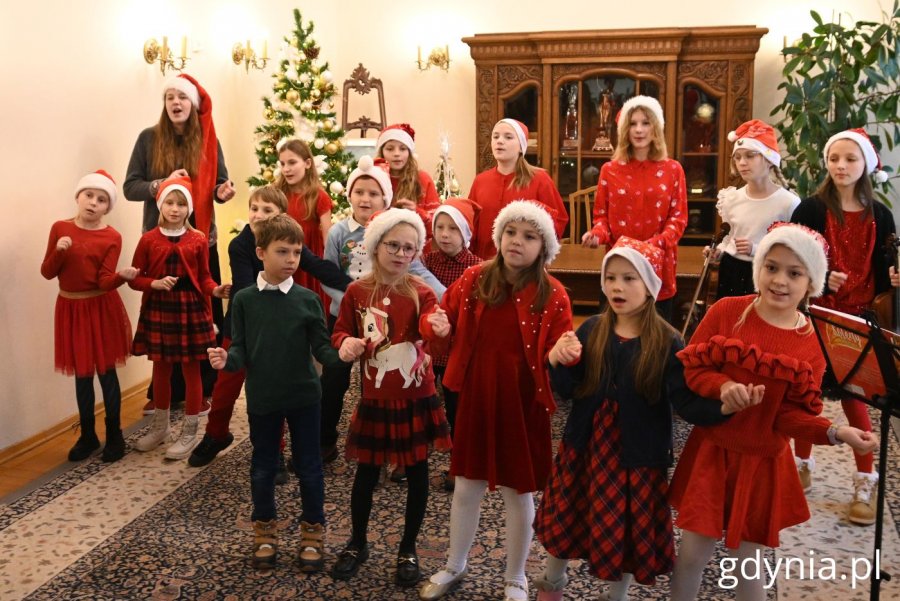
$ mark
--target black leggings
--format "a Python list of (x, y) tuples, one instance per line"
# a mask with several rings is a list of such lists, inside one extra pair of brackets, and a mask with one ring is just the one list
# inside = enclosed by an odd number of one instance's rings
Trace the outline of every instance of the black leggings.
[[(425, 515), (429, 491), (428, 474), (428, 460), (405, 466), (408, 485), (405, 515), (404, 531), (399, 547), (399, 553), (413, 553), (416, 549), (416, 541)], [(367, 529), (372, 506), (373, 494), (380, 476), (381, 466), (360, 463), (357, 467), (351, 494), (352, 545), (360, 549), (367, 543)]]
[[(120, 429), (121, 392), (116, 370), (112, 368), (103, 374), (97, 374), (100, 382), (106, 416), (107, 432)], [(83, 377), (76, 377), (75, 381), (76, 389), (76, 397), (79, 414), (81, 431), (83, 435), (95, 434), (95, 395), (92, 375)]]

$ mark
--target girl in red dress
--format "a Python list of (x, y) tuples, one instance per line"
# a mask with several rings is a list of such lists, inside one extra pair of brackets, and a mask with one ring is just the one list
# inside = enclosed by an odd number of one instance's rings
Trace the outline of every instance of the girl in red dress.
[(528, 143), (528, 128), (522, 123), (514, 119), (504, 118), (496, 123), (491, 133), (491, 150), (497, 163), (495, 167), (477, 175), (470, 190), (469, 198), (481, 206), (482, 211), (473, 236), (471, 249), (474, 254), (484, 259), (493, 258), (498, 252), (493, 243), (492, 226), (500, 211), (513, 200), (531, 199), (543, 204), (551, 215), (557, 240), (562, 236), (569, 218), (565, 205), (552, 179), (545, 170), (531, 166), (525, 159)]
[(377, 157), (385, 158), (389, 166), (389, 172), (394, 198), (393, 206), (416, 211), (422, 219), (426, 227), (426, 244), (431, 238), (432, 216), (441, 203), (431, 176), (425, 170), (420, 170), (415, 155), (415, 132), (409, 124), (401, 123), (388, 126), (381, 131), (376, 146)]
[(535, 521), (536, 535), (549, 554), (543, 576), (536, 580), (539, 601), (561, 601), (567, 580), (566, 570), (569, 559), (585, 559), (592, 574), (611, 583), (601, 598), (606, 601), (625, 601), (630, 583), (654, 584), (656, 576), (670, 572), (674, 561), (674, 542), (667, 494), (667, 470), (673, 463), (672, 406), (689, 422), (710, 425), (722, 422), (738, 408), (694, 395), (685, 385), (682, 365), (675, 354), (684, 347), (680, 335), (655, 311), (654, 300), (661, 286), (662, 249), (622, 236), (603, 260), (600, 279), (610, 305), (602, 314), (588, 319), (576, 332), (569, 332), (560, 338), (549, 355), (554, 390), (563, 398), (574, 398), (564, 435)]
[(434, 335), (444, 337), (453, 334), (451, 350), (443, 381), (445, 387), (459, 391), (450, 474), (456, 476), (450, 519), (450, 544), (445, 568), (432, 576), (420, 591), (420, 599), (438, 599), (467, 575), (467, 556), (475, 538), (482, 499), (487, 489), (500, 488), (506, 511), (506, 572), (504, 576), (504, 597), (509, 601), (519, 601), (529, 598), (525, 568), (533, 532), (534, 510), (533, 492), (545, 488), (552, 461), (550, 415), (555, 409), (546, 363), (548, 354), (559, 337), (573, 328), (570, 302), (561, 283), (547, 274), (546, 267), (561, 250), (552, 218), (542, 205), (531, 201), (515, 201), (504, 207), (493, 224), (493, 239), (499, 253), (495, 258), (467, 269), (447, 292), (432, 324)]
[[(694, 427), (682, 453), (670, 486), (670, 502), (678, 512), (676, 523), (684, 532), (671, 583), (671, 601), (691, 601), (697, 598), (703, 571), (724, 531), (724, 544), (739, 563), (779, 544), (779, 530), (807, 521), (810, 515), (789, 446), (790, 437), (804, 438), (816, 444), (849, 444), (858, 452), (869, 452), (878, 445), (875, 435), (849, 426), (835, 426), (819, 415), (823, 407), (820, 395), (825, 362), (813, 327), (797, 308), (822, 292), (826, 277), (825, 242), (819, 234), (800, 225), (777, 223), (761, 241), (753, 261), (753, 277), (757, 295), (722, 298), (708, 310), (687, 347), (679, 353), (688, 386), (699, 395), (736, 404), (744, 409), (722, 425)], [(763, 601), (766, 597), (764, 576), (750, 580), (735, 571), (737, 598), (743, 601)]]
[(115, 272), (121, 249), (121, 236), (114, 228), (103, 224), (103, 216), (113, 209), (117, 196), (115, 183), (107, 172), (100, 170), (82, 177), (75, 190), (76, 216), (72, 219), (57, 222), (52, 226), (44, 259), (41, 266), (41, 274), (48, 279), (59, 278), (59, 293), (55, 309), (55, 370), (68, 375), (74, 375), (81, 435), (68, 454), (69, 461), (80, 461), (90, 456), (100, 445), (95, 429), (95, 402), (93, 378), (96, 372), (101, 385), (105, 410), (106, 442), (102, 455), (103, 462), (115, 462), (124, 455), (125, 445), (120, 426), (121, 391), (115, 368), (124, 364), (130, 350), (131, 326), (124, 306), (116, 288), (135, 277), (137, 270), (131, 267)]
[(133, 263), (139, 273), (128, 285), (143, 292), (139, 321), (133, 344), (133, 355), (146, 355), (153, 363), (152, 375), (155, 397), (155, 407), (149, 432), (134, 444), (138, 451), (150, 451), (165, 442), (169, 429), (169, 410), (171, 398), (170, 378), (173, 364), (180, 362), (186, 385), (185, 416), (180, 438), (166, 450), (166, 459), (182, 459), (188, 457), (197, 443), (198, 415), (203, 397), (199, 363), (207, 357), (207, 348), (216, 346), (210, 305), (207, 297), (227, 298), (231, 285), (217, 285), (210, 276), (208, 265), (208, 245), (205, 236), (189, 224), (188, 219), (193, 209), (191, 181), (187, 176), (166, 179), (159, 187), (157, 202), (160, 213), (159, 227), (144, 233), (136, 248)]
[[(858, 316), (868, 310), (875, 296), (891, 288), (891, 270), (887, 242), (895, 232), (894, 217), (886, 206), (876, 201), (868, 174), (873, 174), (877, 182), (887, 175), (882, 171), (876, 151), (864, 129), (854, 129), (835, 134), (826, 142), (824, 156), (828, 174), (814, 196), (803, 200), (794, 212), (791, 220), (811, 228), (823, 235), (829, 244), (829, 269), (824, 295), (815, 300), (815, 304)], [(862, 525), (870, 525), (876, 521), (875, 492), (878, 476), (874, 468), (873, 453), (853, 454), (857, 469), (852, 481), (854, 492), (847, 513), (849, 521)], [(804, 489), (811, 487), (811, 473), (814, 467), (811, 443), (798, 439), (795, 443), (796, 460)], [(871, 423), (865, 403), (855, 399), (842, 399), (841, 404), (850, 425), (865, 430), (871, 430)]]
[[(286, 139), (278, 143), (280, 173), (274, 185), (284, 193), (288, 200), (288, 214), (300, 224), (304, 234), (305, 246), (319, 257), (324, 255), (324, 243), (332, 223), (332, 199), (321, 186), (314, 159), (307, 144), (300, 139)], [(330, 298), (326, 295), (317, 279), (312, 277), (304, 270), (298, 269), (293, 276), (296, 283), (309, 289), (319, 295), (325, 310), (330, 305)]]
[(662, 316), (671, 322), (676, 285), (677, 245), (683, 234), (687, 223), (687, 202), (685, 177), (681, 164), (668, 157), (664, 131), (664, 120), (662, 108), (656, 99), (646, 96), (635, 96), (624, 104), (618, 116), (618, 142), (612, 159), (601, 167), (595, 200), (593, 228), (584, 234), (581, 242), (588, 247), (614, 244), (621, 235), (648, 242), (661, 248), (664, 253), (662, 277), (663, 285), (656, 303)]
[(389, 463), (405, 468), (408, 484), (403, 534), (399, 547), (394, 578), (398, 586), (411, 587), (419, 583), (420, 571), (416, 550), (416, 541), (426, 511), (428, 495), (428, 446), (450, 449), (449, 427), (436, 392), (430, 358), (421, 335), (422, 325), (437, 305), (437, 296), (421, 279), (409, 273), (410, 264), (423, 249), (425, 238), (424, 223), (412, 210), (392, 208), (376, 214), (366, 224), (363, 245), (373, 257), (371, 273), (350, 284), (343, 297), (331, 339), (342, 360), (349, 363), (361, 357), (362, 396), (351, 420), (346, 445), (346, 456), (358, 462), (351, 495), (352, 537), (332, 567), (331, 576), (342, 581), (352, 578), (369, 555), (367, 533), (374, 489), (378, 482), (382, 466)]

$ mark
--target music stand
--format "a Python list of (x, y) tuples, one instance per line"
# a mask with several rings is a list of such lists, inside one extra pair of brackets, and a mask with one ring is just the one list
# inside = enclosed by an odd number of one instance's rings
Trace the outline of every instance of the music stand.
[[(867, 312), (865, 319), (818, 307), (812, 307), (805, 314), (810, 318), (825, 358), (828, 373), (834, 376), (830, 392), (841, 398), (851, 398), (859, 400), (879, 410), (881, 415), (875, 537), (870, 585), (870, 601), (880, 600), (880, 580), (891, 581), (891, 575), (879, 569), (882, 543), (887, 464), (887, 456), (891, 417), (900, 417), (900, 380), (897, 367), (900, 356), (900, 337), (880, 328), (873, 313)], [(834, 336), (843, 337), (846, 342), (855, 338), (860, 342), (865, 341), (860, 349), (853, 349), (848, 345), (834, 346), (831, 342)], [(866, 382), (859, 379), (865, 371)], [(868, 395), (867, 390), (875, 392)]]

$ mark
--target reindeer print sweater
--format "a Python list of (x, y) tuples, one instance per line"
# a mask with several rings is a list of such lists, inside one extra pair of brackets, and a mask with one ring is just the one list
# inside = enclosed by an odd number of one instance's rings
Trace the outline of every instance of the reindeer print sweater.
[(437, 298), (434, 292), (417, 277), (411, 281), (418, 296), (418, 303), (411, 298), (399, 293), (396, 288), (379, 287), (375, 292), (364, 280), (351, 283), (343, 297), (332, 337), (332, 345), (338, 349), (347, 337), (366, 339), (366, 350), (362, 357), (360, 366), (363, 397), (373, 399), (413, 399), (435, 395), (434, 378), (428, 346), (419, 333), (420, 320), (437, 307)]

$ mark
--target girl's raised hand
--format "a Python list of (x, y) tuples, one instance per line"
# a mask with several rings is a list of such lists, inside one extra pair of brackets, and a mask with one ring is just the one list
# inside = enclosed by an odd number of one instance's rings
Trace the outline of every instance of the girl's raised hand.
[(189, 172), (185, 169), (181, 168), (175, 170), (169, 175), (167, 179), (185, 177), (189, 177)]
[(138, 275), (139, 271), (136, 267), (130, 266), (118, 271), (118, 276), (127, 281), (131, 281)]
[(178, 278), (173, 276), (165, 276), (165, 277), (151, 282), (151, 289), (161, 291), (168, 291), (172, 289), (178, 281)]
[(572, 364), (580, 358), (582, 350), (582, 344), (573, 331), (568, 331), (561, 335), (552, 349), (548, 357), (551, 365), (555, 366), (560, 363), (565, 365)]
[(587, 231), (582, 237), (582, 245), (589, 248), (599, 248), (599, 237), (594, 234), (590, 231)]
[(414, 201), (407, 199), (398, 199), (393, 201), (392, 207), (413, 210), (415, 210), (417, 205)]
[(349, 363), (354, 361), (362, 355), (366, 347), (366, 339), (347, 337), (343, 341), (339, 350), (339, 358), (344, 362)]
[(234, 197), (236, 192), (232, 182), (229, 179), (217, 188), (216, 193), (217, 198), (222, 202), (226, 202), (230, 200)]
[(225, 299), (229, 297), (232, 288), (232, 284), (223, 284), (213, 289), (212, 294), (215, 298)]
[(451, 328), (446, 312), (441, 307), (437, 307), (434, 311), (427, 316), (427, 321), (431, 326), (434, 334), (442, 339), (450, 334)]
[(752, 243), (749, 239), (745, 238), (736, 238), (734, 241), (737, 252), (744, 255), (750, 255), (752, 251)]
[(72, 241), (71, 237), (67, 236), (62, 236), (64, 237), (59, 238), (57, 242), (56, 249), (59, 251), (65, 251), (69, 249), (72, 245)]
[(209, 358), (210, 364), (214, 369), (219, 370), (224, 368), (227, 358), (227, 351), (223, 348), (217, 347), (215, 348), (208, 348), (207, 351)]
[(836, 434), (836, 438), (846, 443), (854, 449), (857, 454), (864, 455), (872, 452), (879, 447), (879, 442), (877, 436), (871, 432), (868, 432), (846, 425), (838, 427)]
[(846, 273), (835, 271), (831, 271), (829, 275), (827, 284), (829, 289), (833, 292), (837, 292), (842, 285), (846, 282), (848, 276)]

